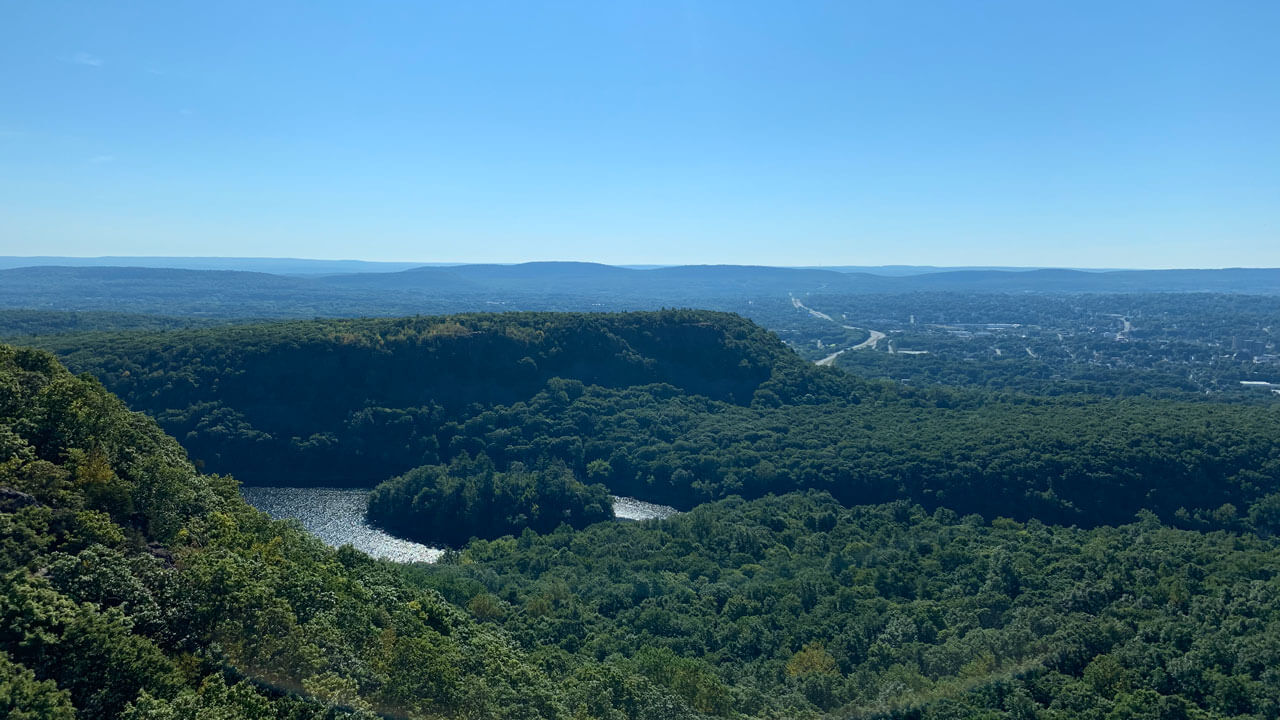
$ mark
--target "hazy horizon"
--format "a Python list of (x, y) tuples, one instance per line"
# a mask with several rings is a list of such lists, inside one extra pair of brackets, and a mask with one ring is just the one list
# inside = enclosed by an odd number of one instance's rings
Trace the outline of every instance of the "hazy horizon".
[(1280, 23), (1280, 5), (1266, 2), (1204, 3), (938, 4), (624, 2), (371, 7), (341, 3), (26, 3), (0, 8), (7, 39), (0, 51), (0, 254), (167, 256), (430, 258), (435, 262), (512, 262), (581, 259), (616, 265), (725, 263), (779, 266), (1280, 267), (1280, 83), (1280, 49), (1269, 31)]
[(1030, 271), (1039, 270), (1070, 270), (1088, 272), (1192, 270), (1273, 269), (1273, 266), (1129, 267), (1103, 267), (1032, 265), (941, 265), (933, 263), (889, 263), (872, 265), (856, 264), (810, 265), (786, 265), (730, 262), (698, 263), (653, 262), (641, 263), (611, 263), (592, 260), (569, 259), (495, 261), (478, 262), (470, 261), (408, 260), (370, 260), (352, 257), (323, 258), (294, 256), (210, 255), (0, 255), (0, 268), (19, 267), (12, 262), (28, 259), (38, 261), (37, 266), (60, 260), (92, 261), (99, 260), (111, 265), (132, 260), (158, 262), (167, 261), (229, 261), (323, 263), (429, 267), (452, 267), (470, 265), (577, 264), (602, 265), (632, 269), (642, 269), (687, 266), (724, 266), (769, 267), (791, 269), (901, 269), (949, 271), (968, 270)]

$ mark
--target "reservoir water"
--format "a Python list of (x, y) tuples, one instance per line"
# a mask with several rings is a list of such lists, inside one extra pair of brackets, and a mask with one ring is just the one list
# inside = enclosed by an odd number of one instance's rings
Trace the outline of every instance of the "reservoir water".
[[(241, 487), (241, 494), (249, 504), (277, 519), (296, 518), (305, 529), (326, 544), (336, 548), (346, 543), (372, 556), (398, 562), (434, 562), (442, 554), (442, 550), (392, 536), (370, 525), (365, 518), (367, 489), (353, 488)], [(628, 497), (614, 496), (614, 512), (620, 520), (640, 520), (669, 517), (679, 512), (675, 508), (649, 503)]]
[(365, 518), (367, 489), (330, 488), (256, 487), (241, 486), (241, 494), (249, 504), (277, 519), (298, 519), (304, 528), (326, 544), (336, 548), (346, 543), (372, 556), (400, 562), (433, 562), (442, 554), (443, 550), (394, 537), (370, 525)]
[(619, 496), (613, 496), (613, 508), (615, 515), (618, 519), (635, 521), (651, 519), (662, 519), (679, 513), (674, 507), (645, 502), (634, 498)]

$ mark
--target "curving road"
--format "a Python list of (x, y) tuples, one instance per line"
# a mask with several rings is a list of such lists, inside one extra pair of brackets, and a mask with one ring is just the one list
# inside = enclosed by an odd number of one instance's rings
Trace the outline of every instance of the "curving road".
[(866, 330), (870, 335), (868, 339), (857, 345), (840, 350), (819, 360), (815, 361), (815, 365), (822, 366), (827, 366), (833, 364), (837, 357), (846, 352), (862, 349), (868, 347), (874, 348), (878, 342), (886, 337), (887, 334), (874, 330), (845, 325), (842, 325), (843, 328), (854, 330)]
[[(819, 366), (828, 366), (833, 364), (837, 357), (846, 352), (862, 349), (869, 347), (874, 350), (879, 341), (887, 337), (885, 333), (875, 330), (846, 325), (841, 325), (842, 328), (853, 330), (864, 330), (869, 333), (869, 338), (858, 344), (835, 352), (815, 362)], [(794, 307), (805, 310), (813, 316), (822, 319), (832, 322), (836, 322), (833, 318), (826, 314), (803, 305), (798, 298), (792, 296), (791, 300)]]

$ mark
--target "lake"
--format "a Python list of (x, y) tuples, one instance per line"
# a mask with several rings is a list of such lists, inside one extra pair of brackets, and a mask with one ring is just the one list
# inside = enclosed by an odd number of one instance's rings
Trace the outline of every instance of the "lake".
[[(242, 486), (241, 494), (249, 504), (277, 519), (297, 519), (305, 529), (329, 546), (336, 547), (347, 544), (372, 556), (398, 562), (435, 562), (444, 550), (395, 537), (370, 525), (365, 518), (367, 488), (317, 488)], [(619, 519), (634, 521), (669, 517), (679, 512), (675, 508), (649, 503), (628, 497), (614, 496), (614, 512)]]

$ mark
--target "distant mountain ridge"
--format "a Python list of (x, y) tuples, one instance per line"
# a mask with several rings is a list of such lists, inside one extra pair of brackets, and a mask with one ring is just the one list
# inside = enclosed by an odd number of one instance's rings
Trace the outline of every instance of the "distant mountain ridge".
[(246, 271), (108, 266), (38, 266), (0, 270), (0, 307), (57, 310), (89, 310), (217, 317), (296, 317), (409, 314), (502, 309), (573, 310), (624, 310), (682, 306), (737, 310), (754, 300), (807, 294), (888, 294), (932, 291), (1006, 293), (1041, 292), (1087, 293), (1194, 292), (1280, 294), (1280, 268), (1091, 271), (1058, 269), (1020, 270), (960, 270), (893, 276), (823, 269), (733, 265), (677, 266), (637, 269), (582, 262), (538, 262), (513, 265), (484, 264), (414, 267), (397, 271), (299, 275)]
[(51, 256), (0, 256), (0, 269), (43, 266), (86, 267), (138, 267), (201, 270), (235, 270), (300, 275), (364, 272), (392, 272), (427, 265), (419, 262), (384, 262), (353, 260), (333, 260), (290, 258), (185, 257), (153, 256), (109, 256), (87, 257)]

